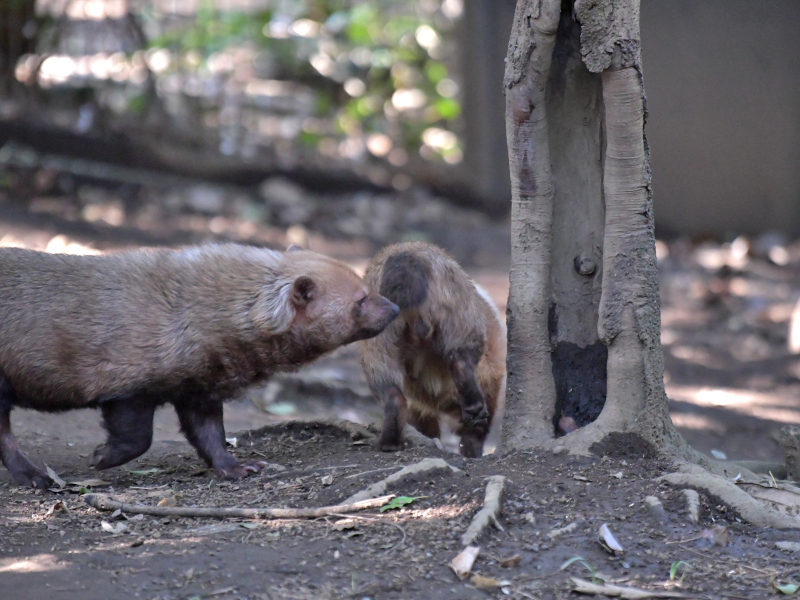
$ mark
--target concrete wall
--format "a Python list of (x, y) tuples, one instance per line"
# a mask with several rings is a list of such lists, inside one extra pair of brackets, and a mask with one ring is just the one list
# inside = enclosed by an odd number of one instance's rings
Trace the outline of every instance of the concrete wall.
[(504, 63), (516, 4), (516, 0), (464, 0), (464, 15), (460, 29), (460, 68), (462, 72), (465, 125), (464, 137), (465, 147), (465, 158), (461, 175), (487, 208), (510, 207), (511, 190), (505, 130), (505, 98), (503, 93)]
[(649, 118), (646, 129), (651, 149), (656, 222), (660, 230), (683, 233), (752, 233), (773, 229), (800, 236), (800, 3), (796, 0), (642, 0), (642, 35), (645, 87), (648, 99)]
[[(800, 0), (642, 0), (642, 33), (644, 72), (649, 112), (647, 133), (651, 149), (657, 227), (661, 233), (752, 233), (773, 229), (800, 236)], [(484, 196), (488, 204), (507, 204), (510, 197), (505, 139), (504, 100), (501, 87), (505, 55), (515, 2), (511, 0), (465, 0), (463, 67), (465, 76), (466, 174), (476, 192)]]

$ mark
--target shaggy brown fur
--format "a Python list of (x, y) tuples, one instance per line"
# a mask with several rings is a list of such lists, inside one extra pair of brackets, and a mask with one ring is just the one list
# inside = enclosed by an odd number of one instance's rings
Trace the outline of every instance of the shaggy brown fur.
[(344, 263), (307, 251), (282, 253), (237, 245), (211, 245), (174, 250), (138, 250), (103, 256), (54, 255), (19, 249), (0, 249), (0, 457), (18, 484), (45, 488), (51, 483), (47, 475), (24, 456), (10, 430), (9, 413), (13, 405), (51, 412), (81, 407), (100, 407), (109, 439), (94, 452), (94, 465), (98, 470), (120, 465), (142, 455), (151, 445), (154, 407), (167, 402), (174, 404), (186, 437), (221, 477), (235, 479), (259, 470), (259, 463), (241, 464), (225, 449), (221, 402), (277, 371), (290, 370), (344, 344), (379, 334), (395, 317), (399, 308), (373, 291)]
[(462, 454), (469, 457), (482, 456), (485, 439), (495, 415), (504, 406), (506, 367), (506, 329), (497, 309), (487, 294), (475, 285), (455, 261), (439, 248), (425, 243), (403, 243), (386, 248), (374, 258), (366, 272), (365, 282), (401, 307), (400, 315), (382, 334), (360, 344), (362, 363), (372, 391), (384, 404), (384, 420), (379, 445), (382, 450), (391, 451), (403, 446), (402, 430), (407, 420), (428, 437), (440, 437), (442, 421), (455, 423)]

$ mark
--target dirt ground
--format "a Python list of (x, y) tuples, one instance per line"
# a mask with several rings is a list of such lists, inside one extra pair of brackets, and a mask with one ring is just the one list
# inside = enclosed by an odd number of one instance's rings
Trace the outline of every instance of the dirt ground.
[[(798, 552), (775, 547), (777, 542), (800, 542), (800, 533), (760, 530), (744, 524), (716, 499), (703, 496), (700, 523), (690, 522), (682, 492), (654, 481), (666, 467), (633, 440), (615, 439), (589, 458), (523, 454), (469, 460), (432, 448), (415, 446), (393, 454), (378, 453), (369, 442), (336, 427), (292, 420), (342, 418), (369, 423), (376, 409), (366, 404), (282, 402), (280, 411), (261, 411), (246, 399), (226, 404), (226, 427), (241, 458), (258, 457), (271, 463), (263, 472), (239, 482), (222, 482), (206, 469), (182, 437), (170, 407), (157, 411), (154, 447), (139, 460), (99, 474), (87, 468), (89, 455), (104, 436), (96, 411), (77, 411), (55, 415), (15, 410), (11, 421), (21, 444), (34, 461), (48, 465), (69, 482), (100, 478), (107, 482), (96, 489), (127, 502), (174, 502), (180, 506), (305, 507), (332, 505), (401, 468), (430, 456), (439, 456), (460, 471), (420, 476), (390, 487), (389, 493), (420, 498), (397, 511), (368, 510), (348, 518), (266, 521), (113, 516), (86, 506), (78, 493), (37, 492), (16, 488), (4, 468), (0, 475), (0, 598), (29, 599), (337, 599), (572, 598), (570, 576), (701, 598), (759, 598), (777, 595), (772, 583), (800, 582)], [(787, 326), (794, 301), (800, 296), (800, 270), (793, 245), (786, 244), (791, 261), (782, 268), (756, 255), (745, 262), (731, 245), (678, 242), (660, 244), (666, 377), (674, 422), (695, 448), (732, 459), (782, 460), (770, 433), (784, 423), (800, 423), (800, 362), (786, 351)], [(69, 202), (61, 198), (37, 204), (46, 214), (14, 202), (0, 202), (0, 244), (77, 251), (108, 250), (140, 244), (186, 243), (207, 238), (214, 216), (197, 214), (162, 217), (156, 230), (86, 221), (71, 215)], [(507, 291), (508, 246), (503, 222), (488, 222), (466, 211), (455, 211), (459, 229), (419, 226), (429, 238), (453, 249), (455, 255), (504, 308)], [(312, 248), (348, 260), (358, 268), (388, 238), (332, 235), (310, 225), (300, 232), (280, 226), (241, 226), (231, 216), (224, 234), (210, 236), (279, 245), (299, 236)], [(487, 476), (507, 476), (500, 526), (484, 533), (473, 572), (503, 585), (482, 590), (469, 578), (461, 582), (447, 565), (462, 549), (460, 538), (482, 504)], [(625, 551), (612, 555), (597, 542), (599, 527), (607, 524)], [(346, 350), (329, 363), (358, 377), (354, 354)], [(648, 495), (661, 499), (665, 511), (647, 508)], [(575, 523), (574, 528), (559, 535), (553, 531)], [(680, 560), (681, 564), (670, 581), (670, 568)]]

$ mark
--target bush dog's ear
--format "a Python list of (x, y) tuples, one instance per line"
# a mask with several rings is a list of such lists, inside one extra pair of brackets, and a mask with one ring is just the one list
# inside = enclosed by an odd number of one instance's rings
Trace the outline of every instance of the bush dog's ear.
[(305, 249), (301, 246), (297, 244), (291, 244), (286, 250), (287, 254), (289, 252), (291, 252), (301, 251)]
[(314, 298), (316, 294), (316, 284), (309, 276), (300, 276), (294, 280), (292, 292), (292, 301), (296, 308), (302, 308), (308, 305)]

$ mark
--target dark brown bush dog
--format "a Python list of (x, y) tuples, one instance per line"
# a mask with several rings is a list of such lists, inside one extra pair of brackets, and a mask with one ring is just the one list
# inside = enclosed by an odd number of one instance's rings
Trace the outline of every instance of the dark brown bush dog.
[(21, 452), (10, 429), (9, 412), (15, 406), (53, 412), (82, 407), (100, 408), (109, 439), (95, 450), (93, 464), (99, 470), (121, 465), (143, 454), (152, 442), (154, 408), (163, 403), (173, 403), (187, 439), (222, 478), (237, 479), (261, 468), (259, 462), (241, 464), (226, 450), (221, 403), (274, 372), (291, 370), (339, 346), (379, 334), (395, 317), (399, 308), (370, 289), (346, 264), (308, 251), (279, 252), (231, 244), (193, 247), (176, 250), (137, 250), (102, 256), (53, 255), (21, 249), (0, 249), (0, 456), (16, 482), (25, 486), (48, 487), (51, 479)]
[(404, 243), (388, 247), (378, 254), (367, 269), (364, 281), (400, 307), (400, 315), (381, 335), (360, 343), (362, 362), (371, 389), (384, 406), (384, 419), (379, 445), (382, 450), (391, 451), (402, 447), (404, 426), (407, 421), (428, 437), (440, 437), (443, 423), (450, 423), (460, 438), (461, 454), (471, 457), (482, 456), (485, 439), (495, 414), (502, 410), (505, 398), (506, 360), (506, 329), (497, 309), (485, 291), (475, 285), (458, 264), (441, 249), (425, 243)]

